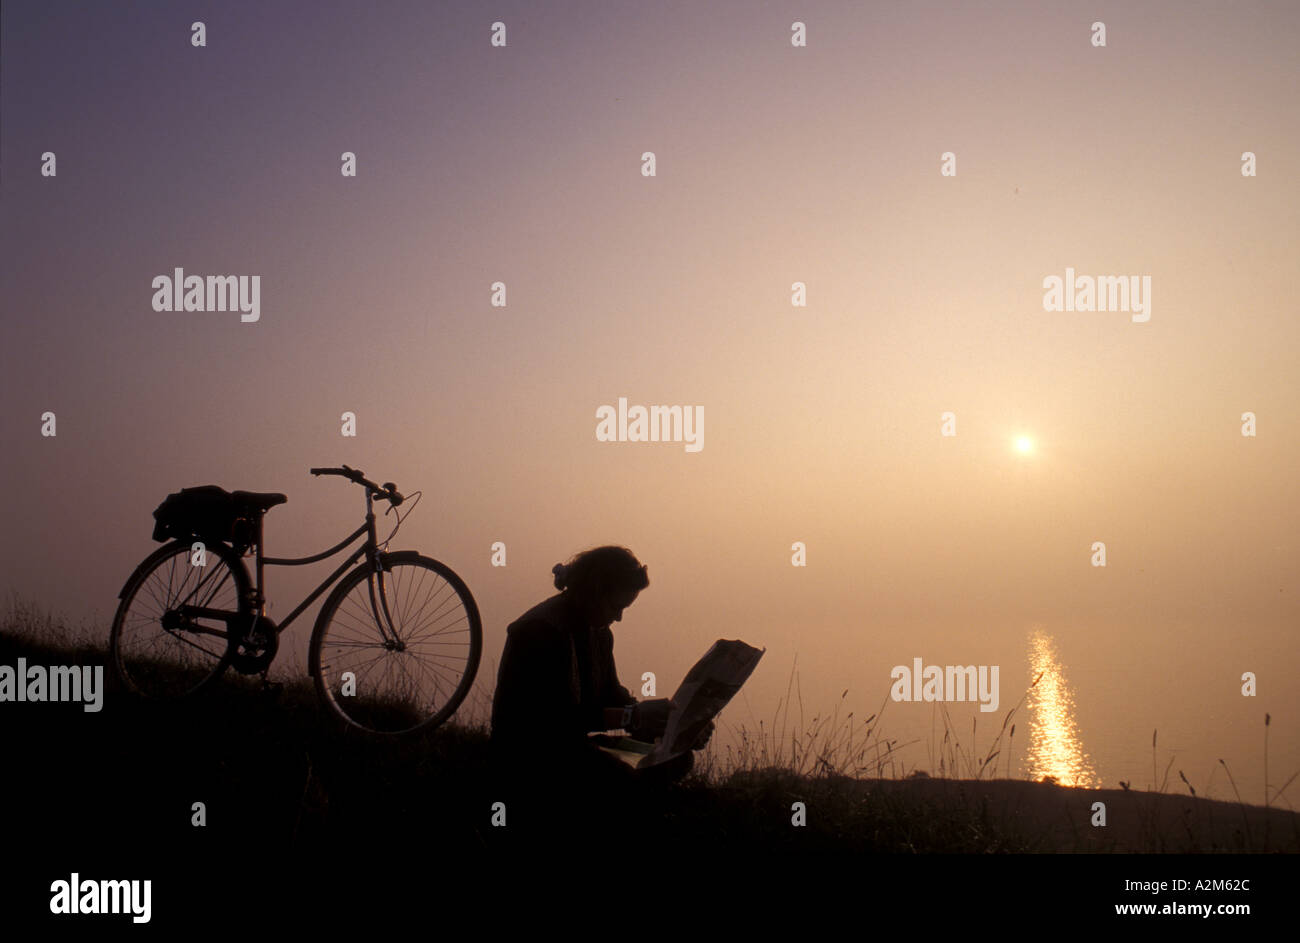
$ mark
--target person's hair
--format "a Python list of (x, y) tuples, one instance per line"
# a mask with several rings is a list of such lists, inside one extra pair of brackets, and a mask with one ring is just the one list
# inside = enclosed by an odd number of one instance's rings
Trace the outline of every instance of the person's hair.
[(552, 571), (556, 588), (585, 599), (593, 599), (599, 594), (615, 591), (644, 590), (649, 583), (647, 570), (627, 548), (619, 546), (602, 546), (578, 553), (566, 564), (556, 564)]

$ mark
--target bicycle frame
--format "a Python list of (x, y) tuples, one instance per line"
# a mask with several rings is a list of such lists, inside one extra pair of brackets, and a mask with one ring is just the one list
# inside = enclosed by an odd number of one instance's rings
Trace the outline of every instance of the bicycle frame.
[[(253, 607), (257, 616), (264, 617), (265, 596), (262, 590), (265, 566), (299, 566), (321, 561), (337, 554), (364, 533), (367, 539), (345, 559), (343, 563), (314, 590), (276, 627), (277, 635), (281, 633), (304, 611), (364, 556), (370, 560), (372, 569), (368, 584), (371, 607), (385, 643), (397, 644), (397, 636), (388, 607), (375, 525), (372, 494), (367, 490), (365, 523), (336, 545), (322, 552), (301, 558), (276, 558), (263, 555), (263, 512), (258, 514), (256, 520), (256, 538), (253, 545), (255, 553), (255, 581), (251, 591)], [(191, 606), (182, 606), (179, 611), (184, 615), (224, 620), (229, 625), (234, 613)]]

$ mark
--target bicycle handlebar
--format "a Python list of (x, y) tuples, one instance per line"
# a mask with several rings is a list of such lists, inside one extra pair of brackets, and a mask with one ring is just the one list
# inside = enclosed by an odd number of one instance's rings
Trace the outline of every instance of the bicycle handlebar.
[(394, 483), (386, 482), (381, 486), (367, 479), (362, 472), (345, 465), (339, 468), (311, 468), (310, 473), (314, 475), (336, 475), (347, 478), (355, 483), (363, 485), (377, 497), (388, 500), (395, 507), (401, 504), (404, 500), (404, 496), (398, 492)]

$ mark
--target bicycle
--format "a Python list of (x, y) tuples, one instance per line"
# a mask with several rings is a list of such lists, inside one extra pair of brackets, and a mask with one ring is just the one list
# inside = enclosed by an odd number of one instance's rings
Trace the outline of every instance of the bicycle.
[[(267, 510), (288, 500), (280, 493), (233, 492), (238, 519), (249, 525), (243, 538), (198, 546), (178, 538), (147, 557), (124, 584), (110, 634), (111, 661), (126, 689), (147, 700), (173, 701), (209, 688), (231, 667), (245, 675), (261, 674), (263, 683), (278, 649), (278, 636), (331, 585), (337, 584), (316, 618), (309, 649), (309, 668), (318, 696), (347, 725), (376, 735), (395, 736), (437, 727), (455, 712), (471, 688), (481, 655), (481, 621), (475, 601), (463, 580), (445, 564), (413, 551), (390, 552), (385, 549), (410, 510), (400, 517), (382, 546), (377, 539), (373, 501), (388, 500), (390, 513), (406, 500), (392, 482), (380, 486), (346, 465), (339, 468), (311, 468), (311, 475), (339, 475), (365, 487), (366, 522), (329, 550), (299, 559), (263, 556), (262, 519)], [(336, 555), (364, 533), (366, 540), (277, 626), (264, 612), (263, 566), (300, 566)], [(465, 648), (458, 681), (445, 659), (456, 660), (450, 647)], [(255, 559), (255, 582), (251, 579), (243, 558), (250, 551)], [(154, 632), (153, 641), (136, 646), (140, 636)]]

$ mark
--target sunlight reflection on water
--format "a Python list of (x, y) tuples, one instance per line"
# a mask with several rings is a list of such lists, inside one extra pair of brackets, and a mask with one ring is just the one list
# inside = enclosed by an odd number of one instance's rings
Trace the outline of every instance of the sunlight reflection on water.
[(1046, 776), (1054, 777), (1061, 785), (1099, 788), (1101, 783), (1080, 738), (1074, 718), (1074, 697), (1057, 656), (1055, 641), (1049, 634), (1034, 629), (1029, 640), (1030, 677), (1040, 679), (1027, 696), (1030, 724), (1030, 739), (1025, 762), (1030, 779), (1039, 780)]

